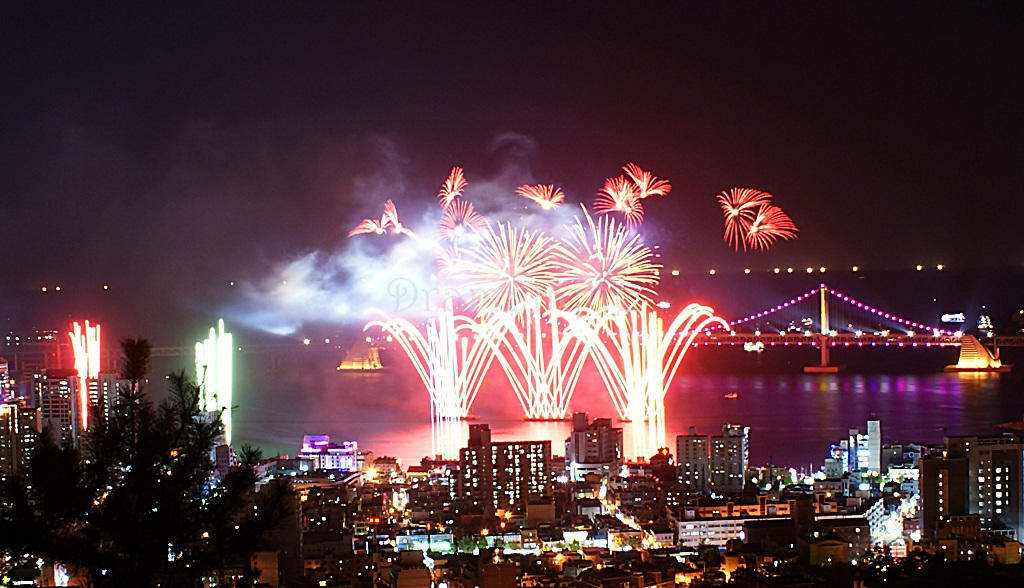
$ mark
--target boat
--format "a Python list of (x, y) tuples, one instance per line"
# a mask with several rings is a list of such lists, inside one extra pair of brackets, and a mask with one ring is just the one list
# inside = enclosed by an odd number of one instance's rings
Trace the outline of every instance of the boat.
[(738, 399), (738, 393), (736, 392), (731, 392), (724, 395), (725, 400), (726, 399)]

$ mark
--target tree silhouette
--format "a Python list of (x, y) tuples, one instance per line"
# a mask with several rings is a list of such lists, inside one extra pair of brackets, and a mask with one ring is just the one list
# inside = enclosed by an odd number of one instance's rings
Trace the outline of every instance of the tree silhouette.
[[(212, 456), (223, 430), (219, 415), (201, 411), (199, 386), (182, 371), (168, 375), (168, 398), (155, 409), (144, 390), (152, 346), (145, 339), (123, 339), (122, 373), (129, 382), (119, 390), (119, 401), (110, 418), (95, 418), (79, 447), (55, 442), (51, 434), (40, 435), (25, 480), (9, 484), (5, 510), (0, 518), (0, 545), (13, 557), (41, 558), (65, 564), (82, 581), (97, 587), (194, 586), (204, 572), (231, 563), (243, 563), (248, 570), (249, 555), (269, 529), (284, 517), (286, 501), (280, 489), (257, 494), (253, 492), (255, 479), (251, 464), (233, 468), (218, 482)], [(247, 459), (258, 457), (258, 450), (248, 448)]]

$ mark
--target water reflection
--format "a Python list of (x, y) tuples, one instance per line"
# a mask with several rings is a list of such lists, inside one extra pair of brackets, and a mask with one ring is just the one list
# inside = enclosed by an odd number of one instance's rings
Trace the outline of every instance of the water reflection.
[[(868, 419), (881, 419), (883, 442), (941, 443), (944, 434), (992, 433), (996, 424), (1019, 419), (1024, 412), (1024, 377), (1020, 374), (944, 374), (873, 375), (841, 374), (680, 374), (666, 396), (667, 430), (674, 454), (674, 438), (694, 426), (700, 433), (719, 434), (724, 423), (750, 425), (750, 454), (754, 464), (821, 465), (830, 444), (838, 441), (851, 428), (863, 429)], [(265, 374), (235, 392), (239, 406), (234, 417), (237, 441), (261, 445), (267, 453), (296, 454), (304, 434), (325, 433), (342, 440), (356, 439), (362, 449), (414, 463), (430, 452), (429, 403), (415, 375), (395, 369), (375, 374), (343, 374), (332, 370)], [(511, 392), (500, 386), (500, 378), (490, 378), (473, 409), (478, 418), (472, 422), (489, 424), (495, 440), (551, 440), (554, 455), (562, 455), (570, 426), (568, 422), (525, 422)], [(583, 376), (572, 402), (572, 409), (589, 412), (592, 418), (615, 417), (614, 409), (598, 379)], [(635, 457), (629, 423), (624, 424), (627, 457)], [(468, 422), (462, 422), (462, 439), (468, 438)], [(735, 391), (736, 399), (725, 397)]]

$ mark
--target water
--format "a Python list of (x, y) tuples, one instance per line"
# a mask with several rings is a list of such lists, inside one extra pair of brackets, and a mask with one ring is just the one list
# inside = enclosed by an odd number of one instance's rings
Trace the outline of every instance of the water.
[[(956, 348), (939, 350), (840, 350), (833, 358), (850, 366), (848, 371), (838, 374), (804, 375), (800, 368), (817, 360), (816, 350), (770, 350), (758, 355), (734, 350), (697, 349), (688, 356), (666, 397), (667, 425), (670, 445), (692, 425), (702, 434), (718, 434), (724, 422), (750, 426), (750, 463), (783, 465), (800, 468), (821, 466), (830, 445), (845, 437), (849, 429), (865, 429), (867, 420), (881, 420), (883, 443), (941, 443), (944, 435), (997, 433), (997, 424), (1021, 420), (1024, 413), (1024, 357), (1014, 359), (1012, 349), (1003, 355), (1018, 364), (1015, 374), (942, 374), (942, 366), (956, 361)], [(391, 369), (374, 373), (345, 373), (334, 371), (339, 358), (313, 354), (299, 358), (275, 372), (258, 365), (238, 366), (247, 379), (236, 385), (235, 442), (260, 445), (266, 453), (296, 454), (304, 434), (325, 433), (338, 440), (357, 440), (362, 450), (398, 457), (408, 466), (430, 453), (429, 407), (425, 391), (407, 363), (399, 360)], [(562, 455), (569, 422), (524, 422), (520, 408), (502, 374), (492, 369), (472, 410), (479, 423), (489, 423), (494, 440), (551, 440), (553, 453)], [(586, 373), (571, 403), (572, 410), (588, 412), (592, 418), (616, 416), (597, 375)], [(628, 423), (624, 425), (627, 456), (633, 456)], [(737, 399), (724, 398), (735, 391)]]

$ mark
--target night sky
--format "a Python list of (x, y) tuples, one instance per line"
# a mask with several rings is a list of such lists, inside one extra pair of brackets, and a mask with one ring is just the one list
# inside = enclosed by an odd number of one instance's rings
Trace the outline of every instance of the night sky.
[[(465, 196), (490, 214), (522, 204), (511, 189), (528, 182), (556, 183), (568, 194), (566, 211), (576, 210), (629, 161), (673, 182), (669, 197), (645, 200), (644, 240), (661, 246), (665, 266), (695, 272), (816, 266), (879, 268), (1024, 266), (1024, 35), (1024, 4), (1006, 3), (699, 3), (508, 3), (500, 7), (445, 2), (199, 3), (4, 3), (0, 7), (0, 192), (2, 199), (0, 311), (10, 328), (63, 327), (66, 318), (92, 318), (112, 325), (116, 335), (143, 334), (165, 345), (188, 345), (219, 315), (250, 328), (292, 334), (306, 324), (358, 321), (380, 284), (356, 288), (365, 271), (427, 276), (433, 268), (393, 239), (366, 235), (346, 241), (346, 231), (393, 199), (409, 225), (426, 233), (439, 215), (435, 195), (453, 165), (463, 166), (470, 184)], [(799, 238), (764, 252), (734, 252), (722, 242), (722, 217), (714, 195), (736, 185), (767, 190), (800, 228)]]

